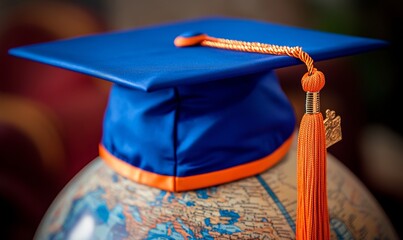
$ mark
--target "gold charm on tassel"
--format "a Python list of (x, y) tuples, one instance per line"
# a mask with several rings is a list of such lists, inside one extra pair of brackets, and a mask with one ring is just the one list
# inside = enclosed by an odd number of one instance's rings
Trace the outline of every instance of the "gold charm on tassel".
[(341, 121), (341, 117), (336, 115), (335, 111), (327, 109), (326, 112), (326, 118), (324, 121), (326, 140), (326, 148), (327, 148), (338, 142), (342, 140)]

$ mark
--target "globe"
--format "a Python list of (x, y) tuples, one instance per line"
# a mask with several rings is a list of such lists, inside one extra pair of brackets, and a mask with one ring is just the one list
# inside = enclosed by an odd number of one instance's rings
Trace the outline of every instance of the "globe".
[[(296, 199), (296, 150), (295, 143), (290, 151), (282, 161), (262, 174), (229, 183), (194, 191), (178, 192), (169, 192), (139, 184), (124, 178), (113, 171), (99, 158), (95, 159), (70, 181), (50, 206), (36, 232), (35, 239), (203, 239), (295, 239)], [(397, 239), (397, 235), (381, 207), (361, 182), (340, 162), (333, 155), (328, 155), (328, 199), (330, 220), (331, 239)]]

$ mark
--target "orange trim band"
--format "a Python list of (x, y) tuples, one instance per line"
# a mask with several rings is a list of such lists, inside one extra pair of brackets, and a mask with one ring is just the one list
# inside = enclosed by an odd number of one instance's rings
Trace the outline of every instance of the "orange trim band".
[(120, 159), (114, 156), (106, 150), (104, 146), (99, 145), (99, 152), (100, 156), (106, 163), (108, 165), (121, 175), (133, 181), (168, 191), (174, 192), (185, 191), (208, 187), (229, 182), (251, 176), (262, 172), (274, 165), (282, 159), (288, 151), (291, 145), (293, 136), (292, 135), (277, 149), (271, 154), (265, 157), (252, 162), (221, 170), (187, 177), (182, 177), (162, 175), (147, 171), (131, 165)]

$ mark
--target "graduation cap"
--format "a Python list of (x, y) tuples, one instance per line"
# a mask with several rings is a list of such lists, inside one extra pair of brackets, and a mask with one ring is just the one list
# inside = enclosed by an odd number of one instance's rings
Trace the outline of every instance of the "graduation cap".
[(384, 46), (385, 42), (379, 40), (328, 33), (243, 19), (223, 18), (205, 18), (143, 28), (92, 35), (11, 49), (10, 54), (94, 76), (114, 83), (105, 115), (102, 141), (100, 145), (100, 155), (109, 166), (122, 175), (136, 182), (171, 191), (184, 191), (216, 185), (261, 173), (281, 160), (289, 149), (295, 128), (294, 110), (282, 90), (274, 73), (274, 69), (305, 63), (308, 69), (302, 81), (303, 88), (307, 93), (306, 113), (301, 121), (298, 145), (298, 200), (297, 237), (303, 239), (314, 235), (328, 237), (328, 222), (326, 192), (326, 136), (324, 125), (332, 127), (341, 121), (330, 112), (331, 119), (324, 123), (319, 108), (319, 91), (324, 85), (324, 75), (314, 68), (313, 60), (317, 61), (355, 54)]

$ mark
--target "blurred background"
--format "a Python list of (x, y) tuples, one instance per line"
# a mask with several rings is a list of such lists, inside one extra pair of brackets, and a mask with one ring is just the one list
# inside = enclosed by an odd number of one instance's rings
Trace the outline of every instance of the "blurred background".
[[(400, 91), (403, 84), (399, 74), (402, 50), (401, 32), (403, 23), (402, 2), (391, 0), (287, 0), (279, 1), (257, 0), (208, 1), (162, 0), (137, 1), (123, 0), (86, 0), (56, 1), (0, 0), (0, 215), (0, 230), (3, 239), (31, 239), (44, 213), (58, 193), (73, 176), (97, 155), (97, 149), (102, 133), (102, 119), (110, 86), (107, 82), (80, 74), (8, 56), (6, 51), (12, 47), (108, 31), (140, 27), (186, 19), (209, 16), (228, 16), (268, 21), (280, 24), (386, 40), (391, 44), (387, 48), (367, 53), (317, 63), (317, 67), (327, 75), (327, 84), (323, 92), (322, 106), (334, 109), (342, 116), (343, 140), (328, 150), (347, 166), (367, 187), (379, 201), (398, 233), (402, 238), (403, 192), (403, 126), (398, 116), (401, 109)], [(277, 70), (283, 88), (294, 104), (298, 119), (302, 116), (304, 97), (299, 81), (305, 70), (303, 65)]]

